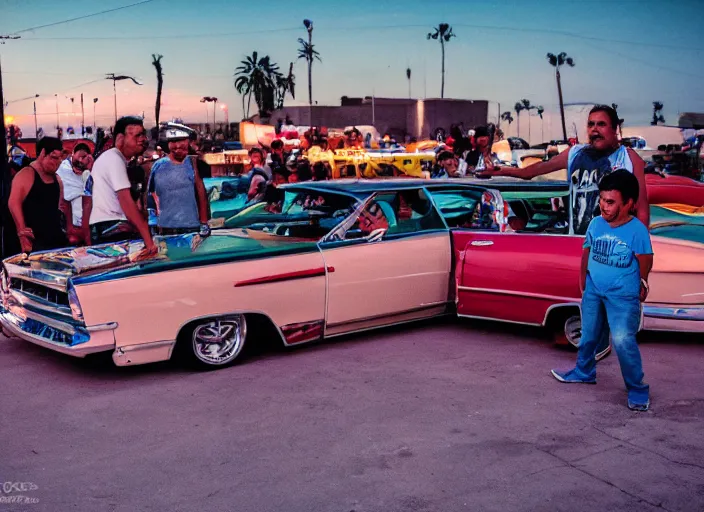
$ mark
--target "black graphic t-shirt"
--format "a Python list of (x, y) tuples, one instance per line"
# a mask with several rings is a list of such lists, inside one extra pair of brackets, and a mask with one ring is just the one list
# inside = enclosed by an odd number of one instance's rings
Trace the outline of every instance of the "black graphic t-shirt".
[(601, 179), (606, 175), (617, 169), (625, 169), (633, 173), (633, 166), (626, 148), (621, 146), (609, 155), (594, 151), (590, 145), (578, 145), (571, 148), (568, 157), (568, 174), (571, 180), (571, 189), (573, 212), (573, 225), (575, 234), (585, 234), (592, 219), (599, 214), (599, 195), (598, 186)]

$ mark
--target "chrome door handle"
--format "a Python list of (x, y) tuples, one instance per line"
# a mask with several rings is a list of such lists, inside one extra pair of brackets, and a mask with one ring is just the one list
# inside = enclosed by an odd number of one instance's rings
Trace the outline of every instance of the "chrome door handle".
[(474, 240), (476, 241), (472, 241), (470, 245), (475, 246), (481, 247), (486, 246), (491, 246), (495, 243), (494, 242), (489, 240)]

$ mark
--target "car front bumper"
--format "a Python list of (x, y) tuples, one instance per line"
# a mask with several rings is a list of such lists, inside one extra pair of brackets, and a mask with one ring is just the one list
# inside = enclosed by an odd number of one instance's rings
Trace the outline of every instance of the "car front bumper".
[(643, 308), (644, 321), (643, 322), (643, 329), (647, 330), (656, 331), (691, 332), (704, 332), (704, 306), (699, 305), (683, 306), (662, 305), (654, 304), (646, 304)]
[(113, 332), (118, 324), (108, 324), (86, 327), (80, 327), (49, 317), (17, 307), (6, 308), (0, 305), (0, 323), (4, 331), (8, 334), (52, 350), (76, 357), (84, 358), (87, 354), (115, 350), (115, 340)]

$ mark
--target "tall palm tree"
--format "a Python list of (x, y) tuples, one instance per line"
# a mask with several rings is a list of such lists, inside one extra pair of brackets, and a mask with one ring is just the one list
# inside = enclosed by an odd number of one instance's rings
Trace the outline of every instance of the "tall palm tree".
[(298, 40), (300, 46), (298, 52), (298, 59), (305, 59), (308, 67), (308, 82), (309, 104), (309, 113), (310, 125), (313, 126), (313, 114), (312, 85), (312, 65), (314, 60), (317, 59), (320, 63), (322, 61), (318, 52), (316, 51), (312, 42), (313, 22), (308, 19), (304, 19), (303, 22), (308, 34), (308, 39), (307, 43), (304, 39), (300, 38)]
[(541, 143), (544, 142), (544, 129), (543, 116), (544, 110), (543, 106), (537, 106), (536, 108), (535, 106), (538, 115), (541, 121)]
[(571, 67), (575, 66), (574, 59), (568, 56), (565, 52), (562, 52), (557, 55), (551, 53), (547, 53), (546, 57), (551, 66), (555, 68), (560, 110), (563, 134), (563, 139), (567, 141), (563, 98), (561, 86), (561, 82), (560, 67), (566, 64)]
[[(510, 128), (511, 123), (515, 120), (514, 119), (510, 111), (504, 111), (500, 116), (500, 120), (508, 122)], [(507, 133), (508, 135), (508, 130)]]
[(530, 115), (530, 111), (536, 108), (536, 107), (532, 105), (528, 99), (520, 99), (523, 109), (527, 112), (528, 120), (528, 130), (529, 128), (528, 142), (530, 145), (531, 141), (531, 130)]
[(408, 81), (408, 94), (409, 100), (411, 97), (411, 68), (409, 67), (407, 67), (406, 72), (406, 77)]
[(517, 137), (521, 138), (520, 137), (520, 113), (523, 109), (524, 108), (522, 103), (520, 102), (516, 102), (514, 106), (514, 111), (516, 112), (517, 130)]
[(434, 32), (427, 34), (427, 39), (439, 40), (441, 45), (442, 59), (441, 86), (441, 98), (444, 98), (445, 70), (445, 43), (449, 42), (452, 37), (456, 37), (452, 30), (452, 27), (446, 23), (441, 23), (436, 27), (434, 28)]
[(157, 90), (156, 94), (155, 115), (156, 128), (159, 129), (160, 115), (161, 104), (161, 100), (163, 85), (163, 71), (161, 61), (163, 57), (161, 54), (157, 55), (152, 53), (152, 64), (155, 68), (157, 76)]
[(277, 91), (276, 108), (277, 110), (283, 108), (285, 96), (287, 92), (290, 93), (291, 97), (295, 100), (295, 76), (293, 73), (293, 62), (290, 62), (289, 71), (287, 76), (280, 74), (275, 77), (276, 81)]
[[(621, 118), (619, 118), (618, 121), (618, 126), (619, 136), (622, 137), (622, 126), (625, 120)], [(612, 103), (611, 106), (614, 110), (615, 111), (617, 112), (618, 108), (618, 105), (614, 103)]]
[(653, 117), (651, 123), (651, 125), (655, 126), (659, 123), (665, 123), (665, 119), (662, 113), (663, 107), (664, 107), (663, 103), (658, 101), (653, 101)]

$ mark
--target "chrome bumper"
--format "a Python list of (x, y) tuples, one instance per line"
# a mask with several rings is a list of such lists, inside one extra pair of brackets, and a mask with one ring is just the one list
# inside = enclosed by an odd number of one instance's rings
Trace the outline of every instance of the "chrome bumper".
[(704, 306), (695, 305), (687, 306), (649, 305), (644, 305), (643, 309), (644, 321), (643, 327), (645, 330), (662, 331), (689, 332), (704, 332)]
[[(100, 331), (114, 330), (118, 324), (108, 324), (99, 326), (83, 327), (70, 324), (33, 312), (22, 309), (13, 308), (9, 310), (4, 307), (0, 306), (0, 324), (7, 333), (49, 349), (76, 357), (83, 357), (92, 353), (114, 350), (115, 346), (115, 340), (112, 333), (101, 333)], [(102, 335), (91, 336), (92, 331)]]

